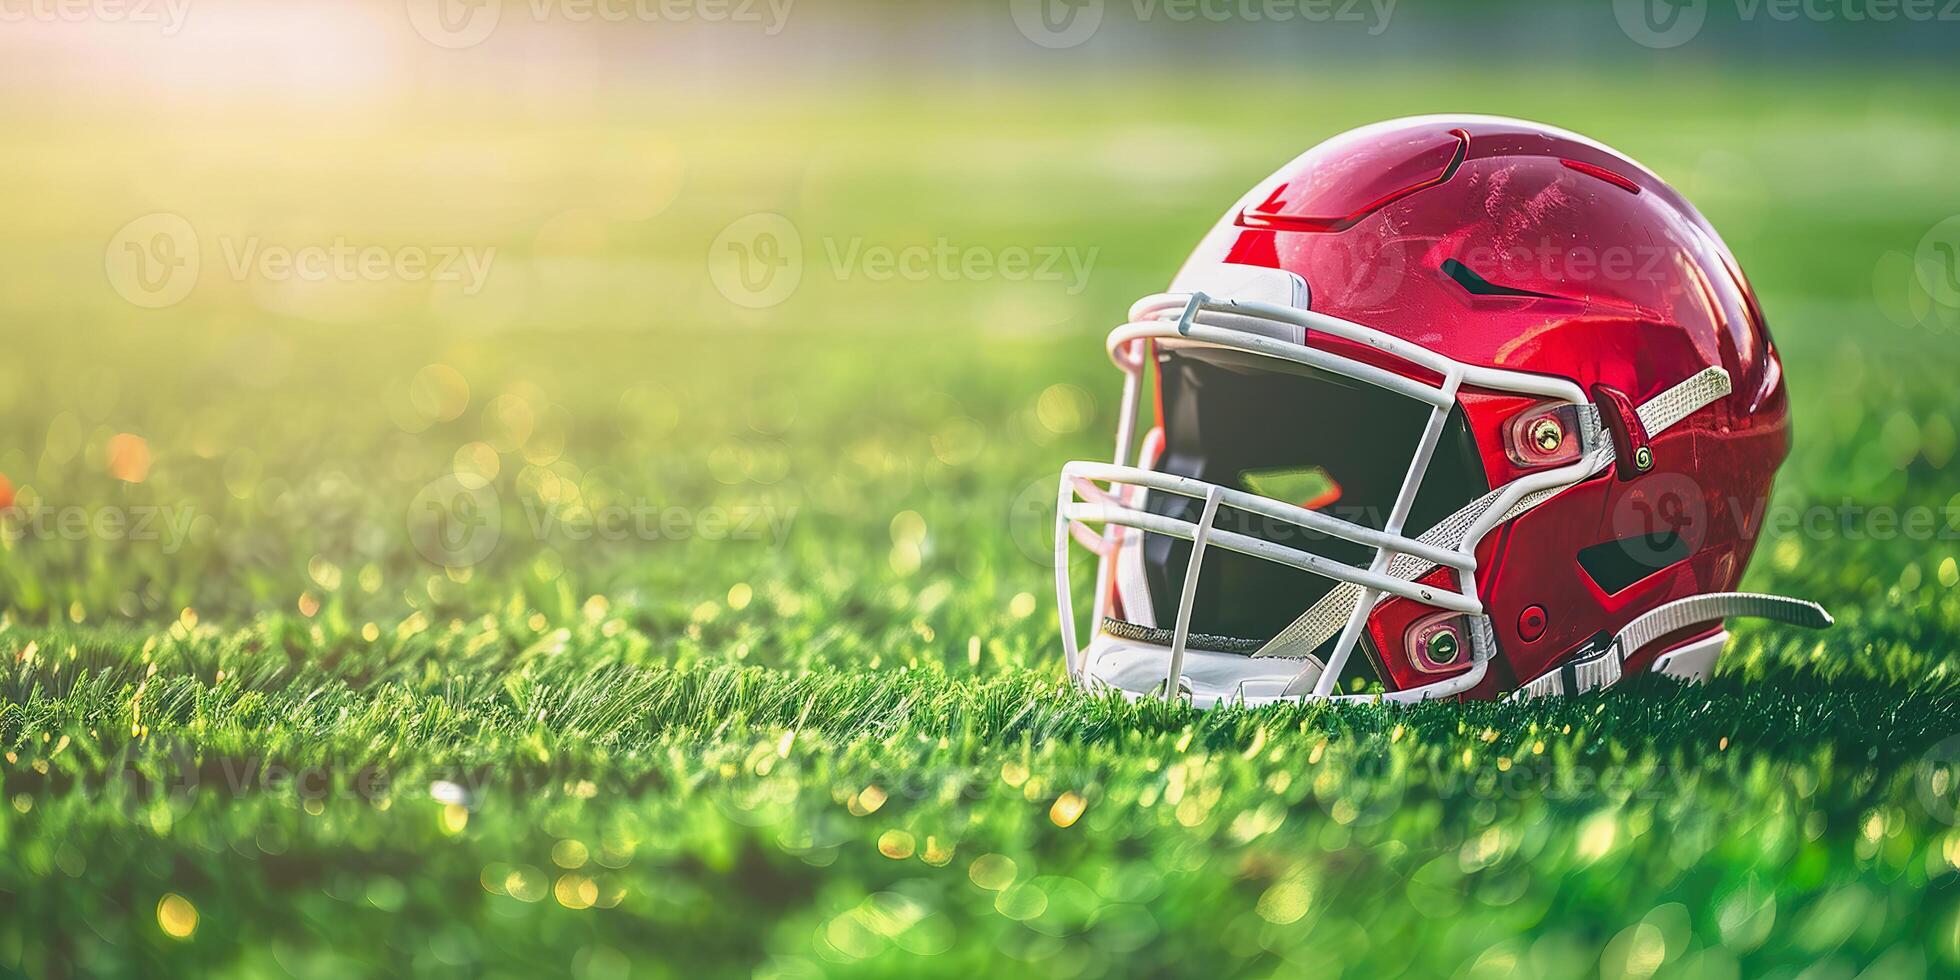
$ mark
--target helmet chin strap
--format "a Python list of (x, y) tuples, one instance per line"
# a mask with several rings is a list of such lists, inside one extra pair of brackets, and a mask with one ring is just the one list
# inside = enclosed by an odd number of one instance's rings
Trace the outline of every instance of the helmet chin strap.
[[(1255, 657), (1305, 658), (1341, 630), (1365, 595), (1361, 586), (1342, 582), (1254, 653)], [(1497, 487), (1417, 536), (1418, 542), (1458, 550), (1493, 527), (1518, 516), (1567, 488), (1562, 486), (1527, 494), (1501, 515), (1494, 511), (1506, 488)], [(1650, 435), (1657, 435), (1729, 393), (1732, 385), (1726, 370), (1713, 365), (1642, 403), (1636, 412)], [(1388, 564), (1387, 575), (1413, 581), (1436, 567), (1434, 563), (1407, 553), (1398, 553)], [(1588, 457), (1588, 473), (1595, 475), (1614, 464), (1615, 450), (1611, 440), (1602, 440)], [(1587, 406), (1581, 413), (1592, 415), (1588, 430), (1598, 431), (1597, 410)], [(1309, 666), (1302, 668), (1302, 676), (1314, 669)]]
[(1822, 607), (1812, 602), (1765, 594), (1727, 592), (1693, 596), (1666, 603), (1635, 618), (1613, 638), (1604, 651), (1596, 653), (1585, 652), (1521, 687), (1511, 698), (1520, 700), (1549, 695), (1575, 694), (1608, 687), (1622, 679), (1624, 663), (1654, 641), (1689, 628), (1735, 617), (1761, 618), (1812, 629), (1827, 628), (1834, 621)]

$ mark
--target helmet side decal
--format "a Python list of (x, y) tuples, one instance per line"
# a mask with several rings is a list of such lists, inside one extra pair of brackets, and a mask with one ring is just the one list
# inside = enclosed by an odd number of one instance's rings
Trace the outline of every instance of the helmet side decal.
[(1389, 190), (1377, 198), (1343, 214), (1315, 215), (1290, 211), (1286, 195), (1291, 188), (1284, 184), (1275, 188), (1261, 204), (1241, 210), (1237, 218), (1239, 227), (1279, 231), (1319, 233), (1343, 231), (1395, 202), (1419, 191), (1445, 183), (1453, 178), (1469, 154), (1471, 135), (1461, 128), (1449, 132), (1455, 142), (1438, 148), (1437, 156), (1448, 153), (1436, 171)]

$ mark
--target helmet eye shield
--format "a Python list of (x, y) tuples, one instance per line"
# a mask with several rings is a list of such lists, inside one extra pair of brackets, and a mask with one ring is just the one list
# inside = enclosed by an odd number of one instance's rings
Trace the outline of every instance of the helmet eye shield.
[[(1157, 351), (1164, 446), (1155, 470), (1256, 494), (1378, 531), (1383, 531), (1408, 467), (1407, 450), (1421, 441), (1429, 406), (1331, 372), (1232, 348), (1188, 345)], [(1231, 551), (1212, 553), (1193, 599), (1192, 632), (1266, 642), (1335, 587), (1335, 580)], [(1487, 491), (1481, 463), (1460, 408), (1452, 410), (1406, 523), (1426, 529)], [(1214, 527), (1309, 551), (1348, 565), (1366, 567), (1374, 547), (1230, 506), (1220, 506)], [(1175, 609), (1192, 548), (1190, 541), (1148, 533), (1139, 544), (1152, 609)], [(1146, 494), (1142, 507), (1149, 513), (1188, 522), (1198, 521), (1204, 501), (1177, 494)]]

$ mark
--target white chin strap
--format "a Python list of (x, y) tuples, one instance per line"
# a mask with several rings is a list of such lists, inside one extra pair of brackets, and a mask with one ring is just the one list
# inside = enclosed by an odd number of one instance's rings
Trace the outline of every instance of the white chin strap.
[(1522, 686), (1512, 699), (1526, 699), (1549, 695), (1576, 694), (1608, 687), (1622, 679), (1625, 662), (1648, 645), (1671, 634), (1734, 617), (1766, 619), (1812, 629), (1827, 628), (1834, 621), (1817, 603), (1772, 595), (1734, 592), (1698, 595), (1666, 603), (1637, 617), (1618, 633), (1602, 652), (1583, 651), (1561, 666)]

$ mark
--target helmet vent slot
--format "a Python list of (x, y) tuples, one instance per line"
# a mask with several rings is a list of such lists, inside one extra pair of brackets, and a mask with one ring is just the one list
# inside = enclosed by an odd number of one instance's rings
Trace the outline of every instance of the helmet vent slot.
[(1577, 556), (1578, 563), (1591, 580), (1608, 594), (1617, 593), (1647, 577), (1689, 557), (1689, 550), (1685, 541), (1677, 531), (1671, 529), (1660, 533), (1637, 535), (1596, 544), (1580, 550)]
[(1565, 298), (1551, 294), (1492, 283), (1454, 258), (1447, 258), (1440, 264), (1441, 271), (1472, 295), (1551, 299)]

